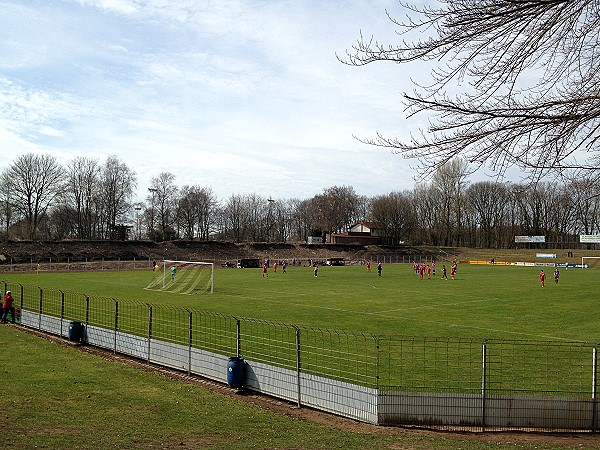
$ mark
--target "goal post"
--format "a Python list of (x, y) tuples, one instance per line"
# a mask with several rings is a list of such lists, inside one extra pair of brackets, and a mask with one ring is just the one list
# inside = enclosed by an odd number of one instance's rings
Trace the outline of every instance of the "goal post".
[(214, 263), (210, 262), (194, 261), (163, 260), (162, 274), (158, 271), (157, 277), (145, 288), (151, 290), (156, 290), (184, 294), (193, 294), (214, 293)]

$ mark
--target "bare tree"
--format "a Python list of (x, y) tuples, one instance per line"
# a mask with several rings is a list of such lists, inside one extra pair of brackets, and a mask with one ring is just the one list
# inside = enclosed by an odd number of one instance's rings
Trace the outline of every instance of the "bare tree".
[(420, 244), (441, 245), (440, 239), (439, 226), (439, 221), (438, 217), (441, 210), (441, 203), (436, 191), (432, 186), (426, 183), (417, 183), (413, 190), (413, 198), (414, 206), (417, 217), (417, 233), (414, 238), (415, 244)]
[(335, 186), (324, 189), (323, 194), (313, 197), (312, 201), (316, 214), (314, 226), (324, 231), (329, 237), (333, 233), (347, 230), (358, 218), (358, 211), (359, 197), (351, 186)]
[(387, 244), (394, 245), (398, 245), (400, 241), (406, 238), (416, 225), (416, 215), (413, 202), (413, 198), (410, 193), (392, 192), (392, 193), (374, 198), (371, 203), (369, 218), (380, 227), (381, 227)]
[(94, 205), (94, 198), (97, 194), (97, 187), (99, 179), (99, 165), (98, 160), (84, 157), (75, 157), (67, 167), (66, 185), (64, 198), (68, 207), (66, 210), (71, 209), (73, 217), (70, 218), (73, 223), (77, 239), (93, 239)]
[(600, 76), (600, 6), (596, 0), (439, 0), (440, 6), (417, 8), (401, 4), (409, 19), (402, 23), (387, 14), (404, 39), (400, 44), (384, 45), (373, 39), (359, 39), (343, 62), (358, 66), (380, 61), (411, 63), (418, 61), (437, 61), (431, 82), (417, 86), (414, 93), (404, 95), (409, 117), (422, 112), (430, 114), (430, 126), (417, 137), (398, 139), (380, 135), (364, 142), (392, 148), (409, 158), (419, 158), (421, 171), (430, 174), (459, 154), (476, 166), (487, 165), (500, 174), (513, 165), (527, 169), (532, 179), (537, 179), (549, 172), (577, 168), (599, 175)]
[(483, 181), (472, 184), (466, 189), (466, 201), (474, 213), (473, 222), (476, 225), (479, 238), (475, 241), (477, 245), (487, 248), (501, 248), (502, 243), (501, 236), (501, 231), (505, 223), (506, 217), (508, 213), (507, 206), (509, 199), (510, 193), (504, 184), (497, 182), (487, 181)]
[(568, 190), (566, 185), (561, 185), (557, 183), (552, 183), (552, 190), (550, 198), (548, 200), (548, 224), (549, 228), (547, 236), (550, 242), (554, 242), (560, 249), (565, 245), (570, 246), (573, 242), (573, 233), (575, 220), (575, 216), (574, 212), (571, 208), (571, 203), (572, 195)]
[(570, 196), (572, 209), (574, 212), (574, 217), (575, 231), (579, 234), (592, 234), (600, 232), (599, 220), (600, 216), (600, 187), (597, 182), (588, 178), (575, 181), (569, 184), (568, 189)]
[(432, 185), (435, 190), (435, 194), (441, 202), (438, 217), (442, 240), (442, 245), (461, 245), (460, 238), (462, 231), (463, 222), (462, 218), (464, 198), (464, 192), (467, 184), (468, 166), (466, 162), (461, 158), (449, 161), (437, 169), (433, 176)]
[(236, 242), (242, 242), (246, 236), (246, 228), (248, 221), (248, 211), (245, 205), (246, 203), (243, 196), (239, 195), (231, 195), (226, 202), (222, 210), (223, 235), (225, 239), (232, 239)]
[(101, 169), (100, 176), (100, 187), (98, 200), (102, 213), (102, 220), (100, 224), (104, 236), (114, 240), (119, 227), (118, 221), (122, 220), (129, 211), (131, 198), (136, 184), (136, 177), (135, 172), (115, 156), (109, 156)]
[(309, 199), (302, 200), (296, 198), (288, 200), (290, 208), (290, 231), (292, 239), (306, 242), (310, 232), (312, 220), (311, 219), (310, 208), (311, 200)]
[(150, 189), (152, 198), (150, 199), (156, 209), (160, 232), (162, 240), (175, 238), (173, 226), (176, 221), (177, 192), (178, 190), (175, 184), (175, 175), (169, 172), (161, 172), (158, 176), (151, 179)]
[(291, 220), (292, 210), (289, 202), (281, 200), (274, 200), (272, 207), (272, 214), (273, 226), (270, 231), (270, 235), (275, 242), (285, 242), (290, 239), (291, 231)]
[(213, 226), (216, 219), (216, 213), (217, 201), (213, 193), (211, 188), (202, 188), (198, 186), (185, 186), (181, 189), (178, 201), (177, 215), (179, 225), (184, 229), (184, 235), (186, 239), (192, 239), (197, 238), (201, 240), (208, 240)]
[(10, 226), (12, 225), (14, 218), (14, 209), (11, 204), (11, 194), (12, 184), (10, 180), (8, 172), (4, 171), (0, 176), (0, 216), (5, 239), (10, 239)]
[(7, 173), (8, 180), (11, 184), (10, 195), (10, 203), (14, 209), (20, 212), (26, 223), (26, 237), (32, 240), (36, 239), (38, 228), (55, 200), (62, 190), (64, 182), (64, 169), (57, 162), (55, 158), (48, 155), (35, 155), (31, 153), (17, 157), (10, 166)]
[(247, 221), (245, 227), (247, 234), (247, 239), (254, 242), (265, 241), (269, 241), (270, 233), (273, 226), (273, 199), (267, 199), (254, 193), (243, 196), (243, 203), (246, 210), (245, 216), (247, 217)]

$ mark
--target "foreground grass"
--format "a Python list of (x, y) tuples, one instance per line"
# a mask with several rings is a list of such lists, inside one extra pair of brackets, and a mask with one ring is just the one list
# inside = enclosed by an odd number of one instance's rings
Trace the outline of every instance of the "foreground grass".
[(251, 404), (209, 390), (204, 387), (172, 380), (51, 342), (13, 326), (0, 326), (0, 337), (4, 350), (0, 364), (4, 387), (0, 402), (3, 431), (0, 435), (0, 447), (26, 449), (38, 448), (51, 449), (76, 448), (80, 449), (115, 448), (204, 448), (237, 449), (255, 448), (340, 449), (459, 449), (515, 448), (517, 442), (519, 448), (597, 448), (598, 443), (591, 435), (548, 440), (545, 436), (533, 436), (524, 441), (518, 437), (513, 445), (507, 438), (473, 439), (459, 435), (415, 432), (383, 433), (352, 432), (295, 419), (268, 411)]
[(10, 359), (3, 358), (3, 379), (10, 385), (0, 401), (4, 431), (0, 436), (0, 447), (31, 448), (143, 448), (151, 447), (208, 448), (294, 448), (385, 448), (390, 439), (346, 432), (306, 423), (299, 422), (217, 394), (201, 387), (171, 380), (126, 366), (105, 361), (96, 356), (60, 346), (13, 327), (0, 327), (0, 341), (10, 343)]

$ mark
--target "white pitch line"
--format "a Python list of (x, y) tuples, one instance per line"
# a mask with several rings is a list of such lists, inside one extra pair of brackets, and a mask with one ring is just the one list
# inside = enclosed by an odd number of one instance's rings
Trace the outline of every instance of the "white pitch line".
[(401, 311), (421, 309), (432, 308), (443, 306), (454, 306), (473, 303), (482, 303), (487, 302), (493, 300), (497, 301), (501, 299), (498, 298), (488, 298), (486, 299), (476, 300), (456, 302), (450, 303), (442, 303), (426, 305), (422, 305), (396, 309), (388, 310), (378, 311), (378, 313), (394, 312)]

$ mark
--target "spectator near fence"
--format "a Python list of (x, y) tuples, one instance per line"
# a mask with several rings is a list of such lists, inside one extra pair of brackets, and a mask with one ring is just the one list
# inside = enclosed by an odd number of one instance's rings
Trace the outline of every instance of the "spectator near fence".
[(16, 315), (15, 312), (15, 308), (13, 305), (13, 298), (11, 294), (11, 291), (7, 291), (4, 297), (2, 308), (2, 323), (7, 323), (8, 315), (10, 312), (11, 316), (11, 322), (15, 324), (15, 319)]

